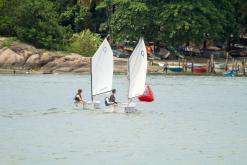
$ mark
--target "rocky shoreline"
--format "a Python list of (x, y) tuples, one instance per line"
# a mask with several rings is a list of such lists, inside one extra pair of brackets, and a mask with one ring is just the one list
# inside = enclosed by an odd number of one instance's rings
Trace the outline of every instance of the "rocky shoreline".
[[(9, 47), (4, 47), (0, 49), (0, 73), (38, 73), (36, 74), (44, 73), (44, 74), (60, 72), (85, 73), (90, 72), (90, 57), (84, 57), (78, 54), (73, 53), (59, 52), (54, 52), (41, 50), (27, 44), (15, 42)], [(114, 73), (127, 73), (127, 59), (119, 58), (114, 58)], [(147, 71), (151, 73), (161, 72), (163, 70), (157, 66), (150, 66)]]
[[(84, 57), (78, 54), (66, 52), (50, 51), (39, 49), (27, 44), (21, 42), (15, 41), (10, 46), (1, 48), (1, 43), (0, 46), (0, 74), (40, 74), (63, 73), (73, 73), (88, 74), (90, 71), (90, 57)], [(118, 58), (114, 57), (114, 74), (127, 74), (127, 65), (128, 59), (122, 58)], [(191, 69), (187, 69), (183, 72), (179, 73), (168, 72), (167, 75), (193, 75), (197, 76), (202, 75), (217, 76), (222, 75), (225, 70), (219, 70), (215, 72), (197, 73), (192, 73)], [(164, 74), (163, 68), (159, 65), (165, 63), (162, 61), (152, 61), (153, 65), (148, 64), (148, 74)], [(228, 68), (238, 68), (237, 65), (239, 66), (242, 64), (235, 61), (228, 63)], [(199, 59), (197, 62), (207, 68), (207, 60), (203, 59)], [(172, 66), (180, 65), (178, 61), (169, 61), (168, 64)], [(242, 72), (237, 75), (247, 75)], [(244, 70), (242, 65), (242, 69), (240, 66), (240, 71)]]

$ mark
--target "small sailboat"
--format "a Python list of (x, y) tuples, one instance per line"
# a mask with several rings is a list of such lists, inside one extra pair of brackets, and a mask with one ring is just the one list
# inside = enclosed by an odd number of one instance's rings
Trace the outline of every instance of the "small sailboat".
[(147, 69), (147, 52), (145, 44), (143, 38), (140, 38), (138, 43), (131, 55), (128, 62), (128, 78), (129, 82), (128, 95), (128, 102), (126, 107), (124, 107), (124, 111), (128, 113), (128, 112), (132, 112), (135, 111), (135, 107), (136, 105), (133, 101), (132, 103), (132, 99), (141, 95), (143, 95), (143, 94), (145, 90), (146, 77)]
[(113, 52), (109, 43), (106, 38), (104, 40), (94, 55), (91, 59), (91, 101), (88, 102), (84, 105), (84, 109), (96, 109), (100, 108), (100, 102), (95, 100), (94, 101), (94, 96), (98, 95), (103, 94), (112, 90), (113, 69)]

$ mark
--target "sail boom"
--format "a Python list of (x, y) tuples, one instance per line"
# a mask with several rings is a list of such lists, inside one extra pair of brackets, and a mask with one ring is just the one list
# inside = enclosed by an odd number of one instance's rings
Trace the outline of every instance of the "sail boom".
[(104, 92), (93, 95), (94, 96), (96, 96), (106, 93), (113, 91), (111, 90)]

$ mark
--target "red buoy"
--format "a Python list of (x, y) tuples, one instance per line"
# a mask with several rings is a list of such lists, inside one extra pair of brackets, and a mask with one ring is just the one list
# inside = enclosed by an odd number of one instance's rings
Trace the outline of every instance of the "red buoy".
[(141, 101), (146, 102), (152, 102), (154, 99), (153, 93), (150, 86), (148, 85), (147, 84), (143, 95), (142, 95), (137, 98)]

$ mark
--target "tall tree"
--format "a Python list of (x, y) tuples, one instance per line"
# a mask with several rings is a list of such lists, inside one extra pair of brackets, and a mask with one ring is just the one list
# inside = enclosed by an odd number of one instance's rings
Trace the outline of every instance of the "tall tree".
[(201, 42), (208, 37), (212, 39), (220, 39), (222, 35), (224, 22), (223, 18), (221, 13), (219, 13), (215, 6), (208, 0), (200, 0), (196, 1), (192, 1), (188, 2), (181, 1), (166, 3), (162, 5), (161, 10), (159, 17), (159, 25), (162, 38), (170, 43), (175, 44), (180, 44), (191, 41), (197, 43)]
[(65, 43), (67, 38), (69, 34), (66, 28), (59, 25), (58, 14), (54, 5), (52, 2), (45, 0), (22, 0), (22, 4), (17, 8), (18, 14), (16, 15), (17, 19), (16, 33), (18, 38), (29, 43), (41, 48), (58, 49)]
[(127, 37), (131, 39), (136, 39), (141, 36), (142, 36), (144, 32), (147, 27), (149, 22), (147, 19), (149, 10), (145, 3), (136, 1), (120, 0), (107, 0), (103, 2), (102, 2), (100, 6), (100, 9), (104, 8), (105, 9), (107, 13), (108, 19), (105, 23), (101, 25), (101, 30), (107, 30), (109, 31), (107, 32), (112, 34), (114, 39), (117, 40), (122, 40), (126, 38)]
[(16, 24), (16, 9), (21, 3), (21, 1), (11, 0), (0, 0), (0, 35), (12, 36), (15, 35), (15, 30), (14, 28)]
[(60, 16), (60, 20), (63, 26), (70, 26), (74, 32), (79, 32), (83, 30), (84, 29), (88, 28), (90, 23), (90, 18), (91, 16), (89, 12), (89, 8), (87, 7), (82, 6), (78, 5), (72, 5), (74, 6), (69, 6), (62, 12)]

